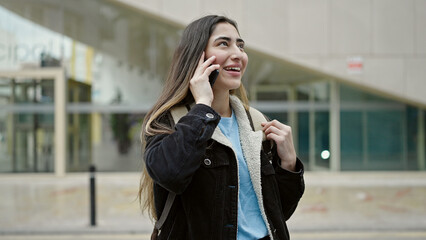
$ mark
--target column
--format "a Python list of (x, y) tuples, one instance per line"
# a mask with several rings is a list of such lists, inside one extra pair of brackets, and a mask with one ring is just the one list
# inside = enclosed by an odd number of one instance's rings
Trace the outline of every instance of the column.
[(55, 107), (54, 121), (55, 153), (55, 165), (54, 169), (56, 176), (64, 176), (66, 171), (66, 153), (67, 131), (66, 104), (67, 98), (67, 90), (65, 75), (63, 70), (59, 70), (55, 75), (54, 82), (54, 109)]
[(339, 84), (335, 81), (331, 81), (330, 84), (330, 167), (331, 171), (340, 171), (341, 166), (340, 157), (340, 97)]

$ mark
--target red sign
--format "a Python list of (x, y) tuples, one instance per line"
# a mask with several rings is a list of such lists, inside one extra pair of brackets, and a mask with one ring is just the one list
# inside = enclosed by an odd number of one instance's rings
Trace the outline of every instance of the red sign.
[(358, 74), (362, 73), (363, 67), (363, 61), (362, 57), (350, 57), (348, 58), (347, 59), (347, 69), (349, 74)]

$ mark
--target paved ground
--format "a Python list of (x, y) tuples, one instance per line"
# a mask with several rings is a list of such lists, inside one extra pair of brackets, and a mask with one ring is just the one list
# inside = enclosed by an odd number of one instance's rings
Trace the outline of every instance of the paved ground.
[[(397, 232), (393, 231), (387, 232), (379, 231), (375, 232), (363, 231), (352, 232), (354, 231), (343, 232), (329, 231), (327, 232), (312, 232), (304, 233), (294, 232), (291, 236), (292, 240), (357, 240), (361, 239), (368, 240), (422, 240), (426, 239), (426, 231), (422, 232), (416, 232), (412, 231), (406, 232)], [(82, 240), (150, 240), (150, 234), (64, 234), (45, 234), (43, 235), (0, 235), (0, 238), (4, 240), (73, 240), (77, 239)]]
[[(148, 239), (152, 226), (151, 221), (140, 213), (136, 196), (140, 176), (135, 173), (103, 173), (97, 175), (97, 227), (89, 227), (89, 195), (87, 174), (72, 174), (59, 178), (51, 175), (35, 174), (0, 175), (0, 239), (38, 239), (62, 239), (67, 240), (79, 238), (79, 240), (94, 239)], [(406, 172), (320, 173), (307, 172), (305, 177), (307, 188), (304, 196), (297, 210), (288, 223), (293, 239), (413, 239), (426, 239), (426, 172)]]

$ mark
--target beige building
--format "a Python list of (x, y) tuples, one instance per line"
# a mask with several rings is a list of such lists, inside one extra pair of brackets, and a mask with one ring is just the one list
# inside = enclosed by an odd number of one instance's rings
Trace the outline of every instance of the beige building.
[(270, 115), (293, 126), (297, 151), (309, 170), (343, 171), (348, 170), (425, 170), (426, 46), (426, 0), (342, 0), (224, 1), (118, 0), (112, 1), (0, 0), (0, 104), (5, 105), (0, 112), (0, 172), (55, 172), (60, 175), (72, 171), (86, 171), (89, 164), (94, 164), (102, 171), (139, 171), (141, 167), (138, 131), (143, 115), (158, 95), (172, 54), (184, 26), (196, 18), (208, 14), (222, 14), (238, 21), (241, 34), (248, 46), (249, 68), (244, 78), (253, 105)]
[[(426, 0), (307, 0), (227, 1), (206, 1), (198, 0), (176, 1), (157, 1), (119, 0), (123, 3), (184, 25), (205, 14), (221, 14), (231, 17), (238, 22), (241, 34), (252, 48), (266, 54), (301, 65), (326, 74), (333, 78), (378, 92), (400, 100), (424, 107), (426, 106), (426, 43)], [(361, 64), (362, 68), (358, 71), (350, 69), (351, 60)]]

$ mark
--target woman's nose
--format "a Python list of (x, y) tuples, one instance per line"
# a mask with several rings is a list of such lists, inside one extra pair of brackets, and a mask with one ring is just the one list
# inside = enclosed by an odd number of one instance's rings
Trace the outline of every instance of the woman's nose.
[(240, 59), (242, 56), (242, 50), (237, 46), (233, 46), (235, 47), (232, 47), (231, 59)]

